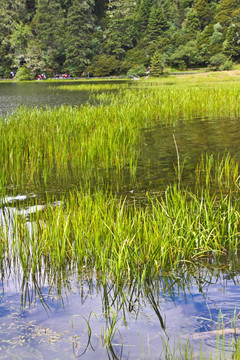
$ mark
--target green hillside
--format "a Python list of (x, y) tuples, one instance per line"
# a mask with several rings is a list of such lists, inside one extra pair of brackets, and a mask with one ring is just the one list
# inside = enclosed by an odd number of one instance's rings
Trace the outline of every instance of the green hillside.
[(155, 74), (161, 73), (164, 66), (181, 70), (188, 68), (205, 67), (209, 66), (213, 69), (230, 69), (233, 62), (238, 62), (240, 51), (240, 0), (97, 0), (0, 0), (0, 77), (10, 77), (10, 71), (21, 74), (30, 79), (35, 77), (39, 73), (46, 72), (49, 77), (57, 73), (69, 73), (73, 76), (78, 76), (89, 71), (92, 76), (124, 75), (128, 73), (137, 74), (144, 73), (151, 64), (155, 70)]

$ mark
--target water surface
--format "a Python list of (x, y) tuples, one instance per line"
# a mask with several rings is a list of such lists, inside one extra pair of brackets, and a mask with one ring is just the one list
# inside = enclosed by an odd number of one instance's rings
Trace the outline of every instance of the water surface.
[[(75, 359), (76, 357), (84, 359), (159, 359), (168, 353), (170, 358), (172, 349), (177, 346), (178, 342), (187, 343), (193, 333), (204, 333), (218, 329), (220, 322), (227, 328), (240, 327), (238, 318), (240, 294), (239, 289), (239, 276), (235, 268), (231, 272), (231, 264), (222, 263), (222, 269), (209, 268), (181, 269), (179, 273), (160, 274), (157, 279), (140, 287), (135, 283), (123, 282), (119, 288), (110, 278), (105, 285), (99, 282), (97, 274), (89, 274), (86, 269), (74, 269), (56, 274), (44, 271), (36, 278), (25, 278), (17, 269), (17, 264), (11, 264), (11, 258), (8, 263), (1, 263), (0, 308), (0, 359)], [(166, 185), (176, 180), (176, 172), (174, 168), (177, 163), (176, 149), (173, 138), (175, 136), (181, 162), (185, 161), (182, 179), (183, 185), (193, 185), (195, 166), (203, 153), (222, 153), (228, 151), (240, 160), (240, 121), (236, 118), (208, 118), (181, 119), (176, 126), (157, 126), (142, 130), (144, 147), (141, 151), (136, 177), (133, 181), (129, 176), (129, 170), (126, 166), (116, 188), (113, 175), (103, 181), (104, 186), (111, 185), (120, 196), (124, 195), (130, 199), (144, 199), (146, 192), (161, 192)], [(69, 105), (79, 106), (89, 101), (89, 91), (59, 91), (51, 89), (51, 83), (33, 82), (31, 83), (0, 83), (0, 116), (13, 112), (20, 106), (39, 107)], [(31, 210), (27, 205), (32, 197), (42, 207), (46, 190), (56, 195), (67, 194), (70, 189), (82, 186), (81, 174), (77, 171), (69, 178), (63, 174), (56, 178), (54, 171), (48, 184), (40, 183), (27, 184), (26, 188), (10, 190), (3, 204), (3, 210), (8, 212), (11, 222), (15, 211), (27, 216)], [(196, 354), (205, 350), (217, 356), (217, 350), (223, 352), (224, 344), (220, 341), (217, 349), (216, 337), (210, 334), (207, 338), (194, 339), (192, 345)], [(58, 81), (54, 86), (71, 83)], [(4, 219), (2, 209), (0, 219)]]

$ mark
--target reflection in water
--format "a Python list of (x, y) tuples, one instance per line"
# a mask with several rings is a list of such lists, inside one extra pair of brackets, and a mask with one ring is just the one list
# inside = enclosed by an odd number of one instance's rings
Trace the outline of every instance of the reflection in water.
[(175, 136), (178, 148), (181, 163), (184, 164), (182, 179), (184, 185), (191, 185), (195, 182), (194, 172), (196, 165), (199, 161), (202, 154), (206, 153), (215, 154), (222, 154), (229, 152), (240, 160), (239, 148), (240, 134), (240, 122), (238, 118), (228, 118), (208, 118), (202, 119), (194, 118), (191, 120), (180, 120), (178, 124), (174, 126), (160, 126), (143, 130), (144, 144), (138, 166), (137, 175), (137, 186), (139, 190), (151, 189), (151, 191), (157, 190), (177, 180), (177, 175), (174, 166), (176, 167), (177, 163), (177, 157), (176, 150), (173, 139), (173, 135)]
[[(18, 272), (17, 264), (9, 264), (9, 271), (2, 271), (1, 276), (2, 282), (0, 312), (2, 320), (0, 346), (7, 352), (14, 353), (13, 345), (18, 338), (22, 341), (21, 346), (28, 353), (24, 340), (31, 350), (32, 346), (41, 353), (42, 358), (47, 359), (54, 358), (48, 353), (56, 350), (61, 359), (73, 356), (88, 359), (93, 359), (97, 356), (102, 359), (106, 358), (106, 350), (109, 359), (139, 359), (144, 351), (150, 351), (153, 359), (159, 358), (161, 352), (167, 351), (170, 357), (179, 339), (182, 343), (191, 341), (195, 351), (200, 351), (200, 341), (203, 341), (204, 348), (214, 352), (221, 349), (221, 342), (216, 350), (216, 336), (209, 336), (204, 343), (204, 339), (191, 340), (191, 335), (195, 332), (206, 332), (218, 329), (220, 310), (225, 328), (233, 328), (232, 318), (236, 320), (236, 305), (239, 298), (239, 277), (229, 272), (225, 274), (223, 269), (218, 271), (208, 264), (205, 268), (183, 266), (178, 272), (163, 273), (157, 278), (141, 285), (137, 281), (123, 280), (117, 284), (109, 278), (102, 284), (95, 273), (91, 273), (84, 269), (70, 269), (66, 272), (54, 272), (42, 270), (38, 277), (26, 278)], [(19, 292), (21, 295), (21, 312), (18, 308)], [(13, 278), (10, 268), (15, 274)], [(225, 341), (229, 341), (225, 335)], [(45, 348), (41, 348), (44, 342)]]
[[(16, 82), (0, 82), (0, 118), (8, 113), (13, 113), (18, 107), (58, 107), (64, 105), (80, 106), (90, 101), (89, 98), (89, 91), (83, 90), (70, 91), (58, 90), (58, 87), (64, 85), (72, 85), (73, 81), (62, 81), (60, 80), (53, 83), (41, 81), (42, 82), (30, 82), (26, 83)], [(74, 85), (80, 85), (89, 84), (87, 80), (85, 81), (74, 81)], [(99, 81), (96, 84), (105, 84), (109, 83), (114, 84), (114, 81)], [(130, 82), (124, 79), (122, 82), (126, 84)], [(91, 84), (95, 84), (94, 80)], [(122, 83), (118, 80), (117, 83)]]

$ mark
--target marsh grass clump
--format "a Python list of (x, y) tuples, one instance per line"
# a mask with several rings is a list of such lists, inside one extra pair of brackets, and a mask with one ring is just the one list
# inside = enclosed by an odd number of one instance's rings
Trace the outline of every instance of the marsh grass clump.
[(220, 188), (222, 192), (225, 188), (225, 191), (234, 190), (238, 192), (239, 190), (239, 163), (236, 158), (229, 153), (223, 155), (219, 154), (215, 155), (207, 153), (207, 154), (201, 156), (201, 159), (199, 163), (196, 168), (196, 176), (197, 184), (202, 184), (200, 185), (208, 188), (211, 187), (215, 189)]
[(24, 109), (15, 114), (10, 118), (0, 123), (1, 147), (0, 151), (1, 167), (1, 176), (5, 183), (21, 184), (47, 180), (52, 176), (60, 177), (64, 174), (72, 177), (77, 172), (81, 172), (81, 176), (87, 180), (96, 169), (104, 170), (106, 176), (109, 169), (113, 168), (118, 172), (130, 162), (133, 163), (137, 161), (138, 153), (136, 146), (139, 135), (132, 126), (126, 125), (120, 115), (115, 118), (114, 113), (109, 113), (108, 108), (100, 106), (96, 108), (89, 106), (79, 109), (66, 107), (50, 110), (30, 110)]
[[(89, 193), (72, 192), (69, 198), (57, 206), (48, 206), (42, 211), (37, 211), (33, 214), (29, 214), (28, 219), (15, 215), (11, 241), (6, 243), (6, 248), (1, 252), (12, 253), (12, 257), (18, 259), (25, 272), (39, 271), (41, 264), (59, 269), (67, 267), (74, 263), (81, 267), (85, 266), (96, 271), (103, 280), (107, 277), (114, 279), (124, 279), (136, 278), (141, 282), (158, 274), (161, 269), (168, 268), (173, 268), (185, 262), (196, 263), (203, 258), (209, 258), (216, 261), (224, 254), (237, 254), (239, 249), (240, 212), (238, 203), (234, 203), (231, 194), (219, 196), (211, 195), (208, 190), (195, 193), (185, 190), (181, 190), (176, 186), (166, 188), (164, 196), (160, 199), (154, 196), (148, 195), (146, 204), (143, 208), (139, 206), (126, 206), (124, 199), (118, 199), (114, 196), (100, 191), (93, 194)], [(12, 231), (10, 223), (1, 233), (3, 240)], [(28, 221), (32, 224), (30, 232)]]
[[(52, 109), (22, 109), (16, 112), (10, 117), (0, 122), (0, 137), (1, 141), (0, 156), (1, 183), (5, 183), (14, 187), (25, 184), (44, 183), (48, 184), (53, 177), (57, 179), (64, 178), (66, 183), (72, 179), (81, 177), (83, 182), (91, 181), (93, 172), (96, 183), (101, 176), (108, 177), (114, 172), (118, 178), (124, 169), (128, 169), (133, 177), (136, 172), (137, 164), (142, 147), (143, 135), (141, 129), (160, 124), (174, 126), (180, 117), (186, 121), (194, 121), (195, 117), (217, 116), (216, 117), (239, 115), (240, 86), (235, 82), (233, 87), (221, 85), (202, 86), (201, 84), (194, 86), (185, 83), (181, 85), (162, 85), (162, 83), (152, 86), (141, 81), (139, 86), (126, 88), (126, 84), (120, 85), (119, 92), (98, 92), (97, 89), (111, 89), (119, 86), (115, 84), (105, 85), (80, 85), (80, 88), (86, 86), (92, 89), (92, 95), (98, 100), (98, 105), (92, 106), (88, 104), (78, 108), (64, 106)], [(69, 89), (78, 85), (65, 85)]]
[(102, 85), (91, 83), (91, 82), (88, 84), (84, 83), (80, 84), (70, 84), (66, 85), (50, 86), (48, 87), (52, 90), (60, 90), (75, 91), (79, 91), (84, 90), (82, 91), (99, 92), (106, 92), (116, 90), (125, 89), (129, 88), (132, 84), (128, 81), (125, 82), (115, 83), (113, 83), (109, 82), (101, 84)]
[[(195, 116), (208, 116), (239, 115), (240, 87), (209, 86), (174, 86), (161, 85), (123, 89), (116, 93), (99, 93), (95, 95), (100, 103), (96, 106), (86, 105), (79, 108), (64, 106), (53, 109), (21, 109), (10, 117), (0, 122), (0, 183), (4, 193), (10, 188), (17, 189), (31, 189), (32, 184), (44, 183), (48, 184), (53, 177), (69, 182), (80, 177), (82, 182), (79, 186), (57, 196), (46, 195), (44, 209), (31, 212), (26, 217), (15, 210), (13, 221), (1, 227), (3, 242), (1, 256), (8, 254), (18, 262), (26, 273), (40, 271), (43, 262), (47, 268), (53, 266), (57, 271), (75, 264), (95, 270), (104, 279), (108, 276), (118, 279), (123, 278), (135, 278), (141, 282), (156, 275), (162, 268), (173, 268), (184, 262), (197, 262), (206, 257), (216, 261), (224, 254), (238, 254), (239, 228), (239, 204), (236, 200), (236, 191), (238, 191), (238, 162), (229, 155), (214, 158), (210, 155), (204, 156), (196, 170), (196, 189), (188, 189), (176, 184), (167, 187), (161, 196), (152, 195), (150, 190), (144, 199), (144, 205), (136, 202), (128, 203), (126, 199), (114, 194), (111, 187), (102, 188), (105, 179), (114, 179), (118, 185), (123, 171), (127, 168), (134, 178), (143, 140), (142, 129), (157, 124), (174, 126), (180, 117), (187, 121), (194, 121)], [(37, 207), (37, 203), (30, 199), (28, 205)], [(57, 206), (50, 206), (61, 200)], [(7, 204), (2, 204), (2, 208), (7, 208)], [(96, 187), (92, 186), (93, 177)], [(213, 190), (217, 183), (217, 192)]]

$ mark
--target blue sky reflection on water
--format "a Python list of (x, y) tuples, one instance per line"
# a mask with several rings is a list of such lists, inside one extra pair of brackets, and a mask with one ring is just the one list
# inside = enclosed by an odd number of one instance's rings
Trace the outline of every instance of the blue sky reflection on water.
[[(87, 282), (77, 283), (72, 278), (68, 283), (68, 288), (62, 290), (62, 297), (58, 296), (56, 290), (52, 291), (49, 287), (43, 286), (41, 294), (34, 294), (33, 285), (29, 283), (28, 294), (25, 293), (27, 302), (21, 310), (21, 296), (17, 285), (11, 280), (4, 284), (4, 294), (1, 286), (0, 309), (0, 339), (1, 355), (3, 359), (13, 358), (16, 353), (25, 360), (30, 355), (39, 359), (73, 359), (84, 351), (88, 343), (88, 321), (92, 331), (90, 344), (82, 359), (107, 359), (107, 353), (102, 343), (103, 334), (106, 329), (106, 321), (104, 304), (105, 296), (103, 287), (97, 287), (94, 282), (88, 289)], [(171, 350), (178, 340), (184, 342), (194, 333), (216, 330), (221, 317), (226, 328), (232, 328), (231, 319), (235, 318), (237, 328), (240, 321), (237, 317), (240, 305), (240, 299), (239, 284), (223, 278), (215, 284), (204, 286), (201, 293), (198, 285), (193, 283), (187, 291), (172, 288), (172, 294), (176, 293), (174, 299), (163, 293), (161, 287), (158, 294), (154, 293), (154, 304), (146, 293), (132, 298), (130, 293), (125, 295), (125, 303), (120, 307), (120, 298), (111, 306), (109, 314), (110, 318), (117, 316), (116, 331), (113, 341), (113, 349), (119, 359), (132, 359), (149, 358), (149, 350), (151, 354), (151, 359), (159, 359), (164, 344), (168, 343)], [(203, 349), (216, 354), (216, 336), (212, 336), (202, 341)], [(155, 309), (155, 304), (166, 325), (166, 334), (163, 330)], [(109, 306), (114, 296), (114, 289), (109, 286), (107, 290), (108, 294)], [(193, 341), (195, 353), (200, 349), (200, 339)], [(186, 338), (180, 337), (185, 334)]]

